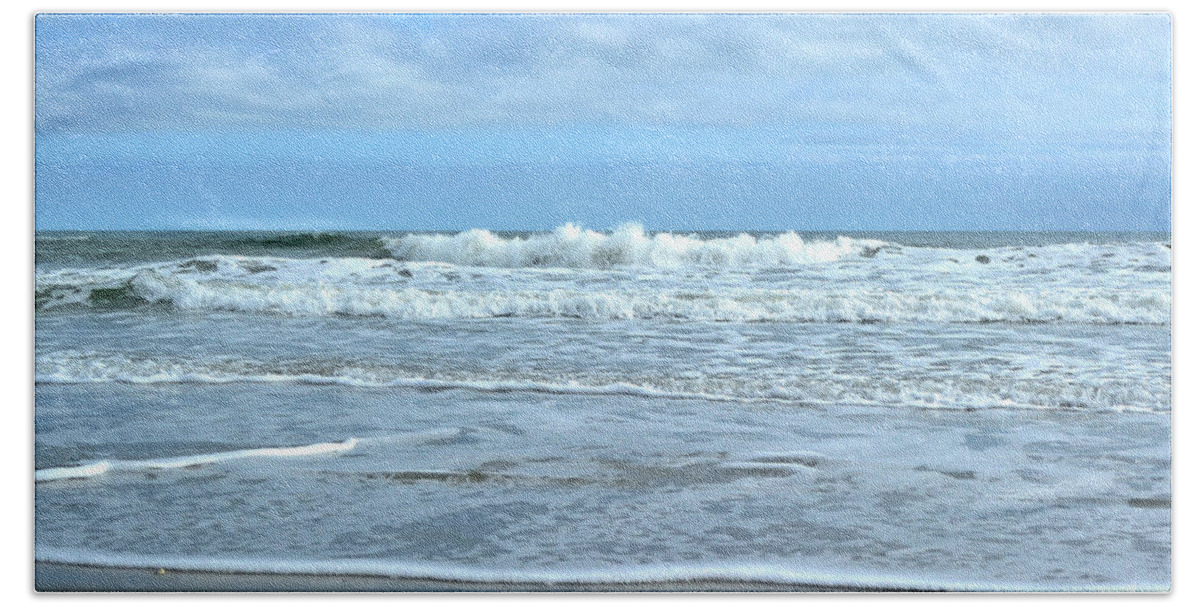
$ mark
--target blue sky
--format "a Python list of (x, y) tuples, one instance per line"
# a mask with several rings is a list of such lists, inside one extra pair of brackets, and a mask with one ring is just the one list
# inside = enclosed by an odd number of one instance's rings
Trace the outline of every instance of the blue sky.
[(208, 228), (299, 229), (539, 229), (570, 221), (601, 229), (636, 220), (653, 229), (1170, 229), (1170, 19), (1165, 15), (443, 15), (39, 15), (35, 37), (36, 225), (38, 229)]

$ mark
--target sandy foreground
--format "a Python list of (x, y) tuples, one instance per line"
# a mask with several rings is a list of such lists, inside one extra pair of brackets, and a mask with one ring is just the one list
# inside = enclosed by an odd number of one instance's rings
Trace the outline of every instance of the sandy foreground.
[(652, 592), (859, 592), (912, 591), (903, 589), (833, 586), (721, 580), (717, 579), (639, 583), (494, 583), (416, 578), (346, 575), (305, 575), (230, 573), (88, 566), (37, 561), (35, 565), (35, 589), (40, 592), (355, 592)]

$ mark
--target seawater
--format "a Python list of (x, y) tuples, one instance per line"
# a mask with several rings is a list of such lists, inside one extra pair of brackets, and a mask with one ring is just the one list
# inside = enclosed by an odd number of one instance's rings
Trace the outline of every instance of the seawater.
[(36, 234), (35, 365), (36, 558), (76, 563), (270, 572), (387, 574), (492, 582), (670, 581), (700, 578), (902, 588), (1065, 590), (1164, 590), (1170, 586), (1171, 235), (1155, 233), (653, 233), (630, 224), (606, 233), (565, 226), (548, 233), (40, 233)]

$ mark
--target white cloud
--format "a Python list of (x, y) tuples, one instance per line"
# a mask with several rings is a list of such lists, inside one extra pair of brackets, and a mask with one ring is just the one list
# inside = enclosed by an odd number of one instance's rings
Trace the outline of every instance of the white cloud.
[(753, 125), (832, 121), (872, 122), (925, 128), (1063, 129), (1129, 121), (1129, 109), (1140, 108), (1143, 128), (1162, 129), (1169, 124), (1169, 31), (1164, 17), (1100, 16), (1023, 17), (880, 15), (799, 15), (401, 16), (39, 17), (36, 108), (39, 130), (60, 131), (334, 128), (384, 129), (490, 125), (510, 127), (571, 124)]

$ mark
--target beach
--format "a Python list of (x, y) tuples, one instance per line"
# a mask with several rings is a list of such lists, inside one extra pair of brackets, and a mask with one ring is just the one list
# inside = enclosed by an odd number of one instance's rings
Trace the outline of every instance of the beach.
[(35, 555), (38, 590), (373, 591), (773, 591), (872, 590), (1168, 591), (1171, 583), (1170, 242), (1162, 233), (673, 234), (628, 227), (602, 234), (569, 226), (541, 233), (50, 233), (37, 235)]

